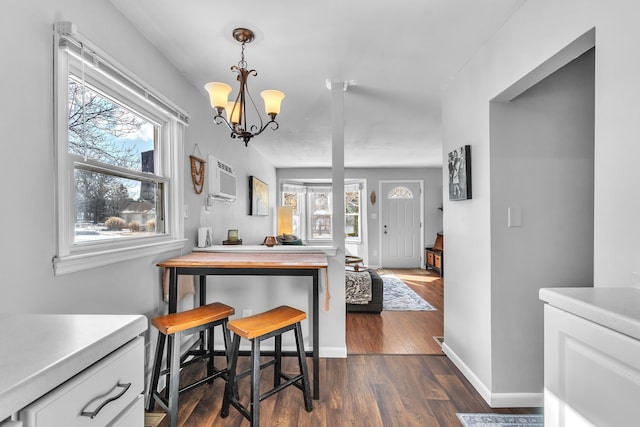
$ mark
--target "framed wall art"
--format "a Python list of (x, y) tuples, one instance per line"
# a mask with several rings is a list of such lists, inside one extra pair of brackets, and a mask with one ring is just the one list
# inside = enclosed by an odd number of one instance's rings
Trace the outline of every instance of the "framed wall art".
[(472, 195), (471, 170), (471, 152), (470, 145), (464, 145), (448, 153), (449, 190), (449, 199), (453, 201), (471, 199)]
[(259, 216), (267, 216), (269, 212), (269, 198), (268, 185), (254, 176), (249, 176), (249, 183), (250, 207), (249, 213), (250, 215)]

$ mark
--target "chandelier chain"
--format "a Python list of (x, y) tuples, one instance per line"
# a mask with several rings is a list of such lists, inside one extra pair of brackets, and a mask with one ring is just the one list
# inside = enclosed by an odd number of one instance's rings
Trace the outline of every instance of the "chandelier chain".
[(245, 42), (242, 42), (241, 47), (241, 59), (237, 66), (240, 68), (246, 68), (247, 66), (244, 53), (245, 49)]

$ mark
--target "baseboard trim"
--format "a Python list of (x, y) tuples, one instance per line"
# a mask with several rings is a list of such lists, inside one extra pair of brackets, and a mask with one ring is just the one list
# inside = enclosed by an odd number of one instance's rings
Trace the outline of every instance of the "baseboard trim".
[(347, 351), (346, 347), (321, 347), (319, 353), (319, 357), (330, 358), (347, 358)]
[(544, 407), (544, 393), (492, 393), (486, 386), (450, 347), (444, 342), (442, 345), (442, 350), (469, 381), (491, 408), (497, 408), (532, 407)]

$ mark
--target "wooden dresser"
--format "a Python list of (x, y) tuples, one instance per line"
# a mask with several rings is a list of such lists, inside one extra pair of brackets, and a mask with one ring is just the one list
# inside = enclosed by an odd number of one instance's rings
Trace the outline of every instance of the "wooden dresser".
[(433, 246), (425, 248), (425, 267), (427, 270), (430, 268), (438, 272), (442, 278), (443, 274), (443, 237), (442, 233), (437, 233), (437, 236)]

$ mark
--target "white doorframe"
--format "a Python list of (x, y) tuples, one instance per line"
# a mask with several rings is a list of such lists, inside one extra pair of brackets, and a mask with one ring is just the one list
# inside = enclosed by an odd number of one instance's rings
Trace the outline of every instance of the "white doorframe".
[[(421, 268), (425, 265), (424, 252), (424, 232), (425, 228), (424, 207), (424, 180), (420, 179), (407, 179), (403, 180), (380, 180), (378, 183), (378, 193), (380, 196), (380, 204), (385, 203), (386, 197), (382, 192), (383, 184), (418, 183), (420, 188), (420, 199), (419, 203), (420, 207), (420, 247), (418, 249), (420, 256), (420, 263), (419, 267)], [(381, 207), (379, 211), (380, 215), (378, 225), (378, 245), (379, 261), (380, 267), (384, 266), (382, 247), (383, 237), (383, 225), (384, 219), (382, 214), (383, 210)]]

